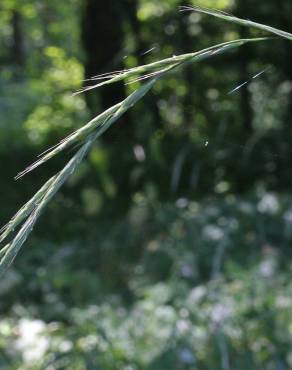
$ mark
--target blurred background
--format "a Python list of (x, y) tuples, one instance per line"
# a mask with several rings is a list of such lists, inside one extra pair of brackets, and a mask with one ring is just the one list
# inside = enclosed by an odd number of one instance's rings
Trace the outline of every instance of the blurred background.
[[(50, 204), (13, 266), (0, 280), (0, 369), (129, 370), (270, 370), (286, 370), (292, 368), (292, 290), (291, 267), (292, 215), (291, 184), (292, 43), (276, 40), (246, 46), (176, 72), (158, 83), (152, 91), (98, 141), (86, 160)], [(191, 12), (180, 13), (177, 6), (196, 5), (212, 7), (292, 32), (291, 0), (274, 1), (204, 0), (194, 2), (181, 0), (2, 0), (0, 4), (0, 210), (0, 224), (4, 225), (47, 179), (64, 165), (74, 151), (62, 154), (16, 183), (12, 178), (35, 159), (37, 155), (97, 114), (132, 92), (139, 84), (117, 84), (72, 98), (72, 93), (81, 87), (84, 79), (97, 74), (135, 66), (182, 53), (193, 52), (230, 39), (260, 36), (259, 32)], [(241, 89), (231, 91), (247, 81)]]

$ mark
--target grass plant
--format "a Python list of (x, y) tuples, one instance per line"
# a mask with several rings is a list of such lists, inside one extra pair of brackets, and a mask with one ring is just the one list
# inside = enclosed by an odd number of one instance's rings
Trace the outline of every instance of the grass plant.
[[(264, 41), (271, 38), (262, 37), (257, 38), (233, 40), (212, 46), (203, 50), (171, 57), (148, 64), (129, 69), (108, 73), (90, 78), (91, 84), (76, 93), (79, 93), (120, 81), (127, 83), (139, 82), (139, 87), (130, 95), (121, 102), (113, 106), (95, 117), (89, 122), (69, 135), (53, 147), (41, 154), (37, 161), (32, 164), (16, 176), (17, 179), (28, 173), (60, 153), (76, 144), (80, 145), (79, 149), (62, 170), (48, 180), (41, 188), (12, 218), (0, 231), (0, 243), (4, 246), (0, 250), (0, 276), (9, 267), (32, 231), (36, 222), (47, 205), (75, 170), (85, 157), (95, 141), (99, 137), (115, 123), (124, 113), (130, 109), (148, 93), (156, 82), (180, 67), (184, 67), (189, 64), (199, 62), (236, 48), (248, 43)], [(258, 29), (285, 39), (292, 40), (292, 34), (269, 26), (238, 18), (223, 12), (197, 7), (181, 7), (180, 11), (193, 11), (208, 14), (241, 25)], [(147, 82), (142, 84), (143, 79)]]

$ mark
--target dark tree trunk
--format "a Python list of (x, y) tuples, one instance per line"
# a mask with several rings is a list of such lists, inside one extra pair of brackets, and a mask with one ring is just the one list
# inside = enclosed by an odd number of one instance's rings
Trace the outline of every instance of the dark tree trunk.
[[(242, 125), (245, 130), (247, 135), (251, 134), (253, 130), (253, 117), (251, 105), (251, 98), (250, 93), (248, 88), (248, 84), (247, 84), (240, 88), (240, 108), (242, 120)], [(239, 63), (239, 74), (240, 78), (239, 78), (242, 83), (249, 78), (248, 65), (250, 60), (249, 57), (249, 50), (247, 45), (243, 45), (239, 50), (239, 57), (238, 55)], [(241, 28), (241, 37), (243, 38), (248, 37), (247, 33), (245, 28)]]
[[(292, 48), (291, 41), (285, 40), (284, 43), (284, 66), (283, 70), (289, 83), (292, 84), (292, 70), (291, 66), (292, 60)], [(281, 23), (287, 32), (291, 32), (292, 26), (292, 17), (290, 9), (290, 5), (286, 4), (281, 10)], [(284, 129), (291, 130), (292, 112), (292, 88), (289, 93), (287, 110), (284, 125)]]
[[(89, 78), (98, 74), (115, 70), (123, 69), (123, 52), (125, 36), (125, 14), (127, 13), (125, 8), (126, 0), (113, 0), (104, 2), (99, 0), (86, 0), (84, 6), (84, 11), (82, 21), (82, 42), (85, 55), (85, 77)], [(108, 149), (111, 176), (114, 179), (117, 191), (112, 207), (118, 212), (124, 212), (127, 210), (131, 196), (131, 191), (130, 176), (133, 165), (133, 155), (132, 148), (134, 144), (134, 133), (132, 123), (130, 117), (130, 112), (127, 112), (101, 139)], [(116, 83), (86, 94), (87, 103), (91, 111), (95, 114), (123, 100), (126, 96), (125, 92), (124, 83)]]
[[(82, 42), (85, 53), (85, 77), (89, 78), (98, 74), (111, 71), (114, 69), (120, 69), (123, 67), (121, 54), (123, 47), (124, 36), (123, 27), (123, 21), (120, 10), (121, 6), (120, 0), (113, 0), (104, 2), (96, 0), (85, 0), (84, 11), (82, 21)], [(91, 92), (87, 101), (90, 109), (95, 113), (97, 112), (97, 96), (99, 96), (101, 108), (105, 109), (124, 99), (125, 95), (124, 89), (122, 84), (115, 84), (107, 88), (97, 91)]]
[[(193, 101), (194, 93), (194, 89), (193, 89), (195, 81), (194, 73), (191, 66), (186, 66), (183, 71), (184, 81), (186, 88), (187, 93), (183, 96), (183, 106), (184, 124), (187, 129), (193, 126), (194, 114), (194, 99)], [(189, 13), (185, 12), (186, 13), (180, 13), (179, 20), (179, 31), (180, 53), (186, 53), (194, 49), (194, 37), (191, 37), (188, 31), (187, 26), (187, 20)], [(180, 6), (188, 6), (190, 1), (183, 0), (180, 2)]]
[[(242, 120), (242, 125), (246, 135), (250, 135), (253, 130), (253, 117), (251, 105), (251, 98), (250, 93), (248, 89), (248, 84), (241, 87), (240, 92), (240, 108)], [(238, 61), (239, 79), (242, 83), (249, 78), (248, 66), (251, 59), (250, 53), (250, 49), (249, 45), (244, 45), (239, 48), (238, 53)], [(235, 15), (248, 18), (248, 14), (251, 8), (248, 0), (243, 1), (238, 1), (237, 3)], [(247, 38), (250, 36), (247, 28), (242, 26), (239, 27), (240, 36), (243, 38)]]
[[(145, 59), (145, 52), (147, 48), (151, 49), (151, 45), (147, 45), (143, 37), (143, 34), (141, 24), (137, 16), (138, 10), (138, 0), (125, 0), (125, 16), (130, 26), (131, 32), (133, 34), (135, 42), (135, 52), (138, 64), (142, 65), (146, 63)], [(155, 125), (155, 128), (161, 128), (161, 119), (159, 111), (155, 97), (147, 95), (143, 99), (146, 110), (151, 113), (152, 121)]]
[(11, 22), (13, 34), (12, 42), (12, 49), (11, 51), (13, 64), (14, 64), (16, 68), (16, 72), (15, 73), (16, 77), (19, 77), (21, 73), (21, 69), (23, 68), (24, 64), (24, 51), (23, 34), (21, 24), (22, 18), (21, 20), (21, 15), (17, 10), (13, 10), (12, 13), (11, 18)]

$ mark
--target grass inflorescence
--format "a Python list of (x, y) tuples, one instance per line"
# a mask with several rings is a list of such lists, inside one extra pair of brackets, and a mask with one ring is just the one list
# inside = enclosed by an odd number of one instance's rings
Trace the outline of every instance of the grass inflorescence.
[[(15, 215), (0, 231), (0, 242), (3, 246), (0, 250), (0, 275), (9, 267), (31, 232), (37, 220), (46, 206), (82, 161), (92, 146), (95, 140), (99, 137), (127, 111), (131, 108), (148, 93), (154, 84), (169, 73), (179, 67), (183, 67), (191, 63), (195, 63), (249, 43), (267, 40), (266, 38), (255, 38), (234, 40), (212, 46), (203, 50), (171, 57), (148, 64), (125, 70), (108, 73), (90, 78), (91, 82), (96, 81), (96, 83), (86, 87), (76, 93), (79, 93), (120, 81), (128, 83), (147, 81), (121, 102), (113, 106), (95, 117), (86, 124), (72, 133), (57, 144), (40, 155), (37, 161), (32, 164), (16, 176), (16, 180), (70, 147), (77, 144), (81, 145), (79, 149), (62, 170), (48, 180), (41, 188)], [(195, 11), (215, 16), (231, 22), (256, 28), (276, 35), (282, 38), (292, 40), (292, 35), (278, 29), (235, 17), (226, 13), (197, 7), (181, 7), (180, 11)]]

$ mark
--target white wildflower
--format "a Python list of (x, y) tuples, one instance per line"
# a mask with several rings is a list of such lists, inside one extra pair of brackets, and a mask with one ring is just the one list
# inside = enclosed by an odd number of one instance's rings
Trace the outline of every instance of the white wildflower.
[(284, 216), (283, 216), (285, 221), (288, 223), (292, 223), (292, 210), (287, 210), (289, 211), (285, 212)]
[(213, 225), (208, 225), (204, 227), (203, 231), (203, 235), (205, 239), (213, 241), (217, 241), (221, 240), (224, 236), (224, 232), (222, 229), (217, 226)]
[(187, 320), (178, 320), (176, 324), (177, 331), (181, 334), (183, 334), (187, 332), (190, 328), (190, 322)]
[(276, 266), (275, 260), (271, 259), (266, 259), (260, 263), (259, 269), (260, 275), (266, 278), (272, 277), (273, 276), (275, 272)]
[(18, 325), (18, 338), (15, 343), (15, 348), (22, 353), (22, 358), (25, 363), (35, 362), (41, 360), (48, 349), (49, 345), (49, 340), (45, 333), (46, 325), (43, 321), (39, 320), (21, 319)]
[(203, 286), (199, 286), (191, 290), (188, 300), (190, 304), (195, 304), (202, 300), (206, 295), (207, 293), (207, 289)]
[(229, 317), (230, 317), (231, 313), (232, 313), (232, 309), (230, 305), (228, 305), (221, 303), (217, 303), (213, 308), (211, 312), (211, 318), (214, 323), (220, 323)]
[(258, 204), (257, 208), (260, 213), (264, 213), (272, 215), (277, 213), (279, 210), (279, 202), (276, 196), (272, 194), (265, 194), (262, 198)]

